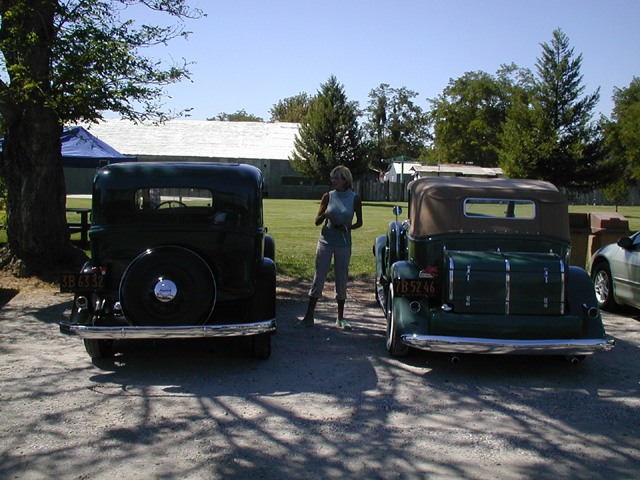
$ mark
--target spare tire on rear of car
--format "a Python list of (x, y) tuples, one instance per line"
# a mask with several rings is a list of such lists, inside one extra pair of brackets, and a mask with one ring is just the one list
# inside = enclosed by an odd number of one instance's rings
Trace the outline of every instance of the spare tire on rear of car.
[(124, 272), (119, 289), (120, 300), (123, 313), (130, 324), (138, 326), (181, 326), (205, 324), (212, 314), (216, 300), (216, 284), (213, 272), (202, 258), (191, 250), (177, 246), (162, 246), (146, 250), (132, 261)]

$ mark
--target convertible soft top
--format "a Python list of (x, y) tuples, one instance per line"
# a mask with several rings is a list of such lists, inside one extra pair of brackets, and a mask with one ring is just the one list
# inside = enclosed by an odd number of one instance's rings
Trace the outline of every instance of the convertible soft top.
[[(429, 177), (416, 180), (409, 185), (409, 235), (415, 238), (426, 238), (436, 235), (452, 233), (490, 233), (516, 235), (537, 235), (550, 237), (570, 242), (570, 235), (568, 217), (568, 203), (566, 197), (552, 184), (545, 181), (522, 179), (453, 177)], [(483, 198), (489, 201), (504, 201), (506, 206), (511, 201), (528, 201), (534, 205), (532, 218), (496, 217), (476, 216), (465, 214), (465, 201), (483, 202)]]

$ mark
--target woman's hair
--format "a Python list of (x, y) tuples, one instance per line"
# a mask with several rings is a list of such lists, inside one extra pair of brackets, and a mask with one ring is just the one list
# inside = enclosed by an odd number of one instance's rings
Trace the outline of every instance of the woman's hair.
[(337, 166), (331, 171), (330, 176), (332, 179), (337, 177), (341, 178), (346, 181), (347, 186), (348, 190), (353, 188), (353, 178), (351, 173), (349, 169), (345, 166)]

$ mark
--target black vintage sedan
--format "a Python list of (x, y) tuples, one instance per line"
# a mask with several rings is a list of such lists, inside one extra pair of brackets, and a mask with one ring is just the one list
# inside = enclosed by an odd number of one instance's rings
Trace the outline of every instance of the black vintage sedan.
[(131, 163), (110, 165), (99, 170), (94, 179), (92, 202), (92, 220), (90, 229), (91, 259), (80, 271), (62, 275), (61, 290), (75, 294), (71, 316), (60, 324), (61, 333), (82, 337), (86, 350), (92, 358), (108, 357), (115, 339), (144, 339), (235, 336), (251, 336), (254, 357), (265, 359), (271, 355), (271, 336), (276, 330), (274, 240), (266, 234), (262, 213), (263, 179), (261, 171), (250, 165), (203, 163)]

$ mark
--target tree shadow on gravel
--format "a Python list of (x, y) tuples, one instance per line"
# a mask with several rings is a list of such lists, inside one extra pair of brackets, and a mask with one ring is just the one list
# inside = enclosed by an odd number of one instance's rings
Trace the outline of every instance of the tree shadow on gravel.
[[(296, 330), (293, 323), (304, 313), (307, 284), (278, 282), (278, 332), (273, 338), (272, 358), (263, 362), (251, 358), (247, 338), (121, 342), (113, 359), (96, 367), (91, 364), (78, 338), (44, 336), (22, 348), (11, 339), (11, 356), (4, 355), (15, 367), (20, 359), (43, 357), (34, 372), (3, 371), (3, 445), (0, 449), (0, 478), (28, 477), (71, 478), (122, 478), (290, 479), (547, 478), (634, 478), (640, 470), (638, 430), (640, 411), (640, 360), (636, 324), (615, 316), (608, 325), (620, 341), (614, 351), (592, 357), (575, 367), (555, 357), (462, 356), (460, 363), (452, 364), (450, 355), (415, 352), (403, 360), (389, 357), (384, 346), (384, 319), (376, 306), (368, 282), (354, 283), (346, 308), (354, 330), (343, 331), (334, 326), (335, 304), (330, 298), (319, 302), (316, 327)], [(43, 320), (29, 322), (19, 319), (24, 328), (41, 329)], [(12, 416), (34, 412), (11, 427)], [(41, 319), (55, 314), (53, 306)]]
[(19, 291), (16, 289), (8, 288), (10, 289), (0, 288), (0, 309), (2, 308), (8, 303), (17, 295)]
[[(278, 333), (273, 339), (273, 356), (267, 361), (251, 360), (246, 339), (220, 339), (196, 341), (136, 343), (123, 345), (110, 370), (90, 377), (95, 393), (139, 396), (146, 403), (175, 400), (176, 395), (192, 399), (199, 406), (178, 417), (167, 414), (164, 420), (105, 432), (105, 442), (124, 437), (128, 442), (153, 443), (167, 431), (186, 429), (208, 459), (193, 469), (206, 471), (214, 478), (424, 478), (430, 476), (452, 478), (491, 478), (507, 467), (522, 478), (564, 476), (576, 478), (599, 478), (604, 468), (611, 477), (625, 477), (640, 468), (640, 462), (633, 456), (639, 445), (629, 420), (639, 414), (638, 403), (620, 410), (614, 397), (637, 398), (640, 394), (637, 381), (630, 382), (616, 376), (615, 363), (620, 356), (599, 355), (573, 367), (561, 357), (461, 355), (459, 363), (451, 363), (451, 355), (414, 351), (405, 359), (389, 358), (384, 346), (384, 321), (366, 281), (361, 282), (347, 302), (347, 312), (354, 329), (348, 332), (334, 327), (335, 303), (329, 298), (318, 303), (315, 327), (301, 330), (292, 326), (304, 312), (307, 286), (296, 282), (280, 287)], [(584, 448), (594, 449), (609, 459), (604, 466), (596, 457), (584, 457)], [(519, 463), (521, 458), (537, 458), (533, 463)], [(209, 425), (206, 433), (199, 425)]]

